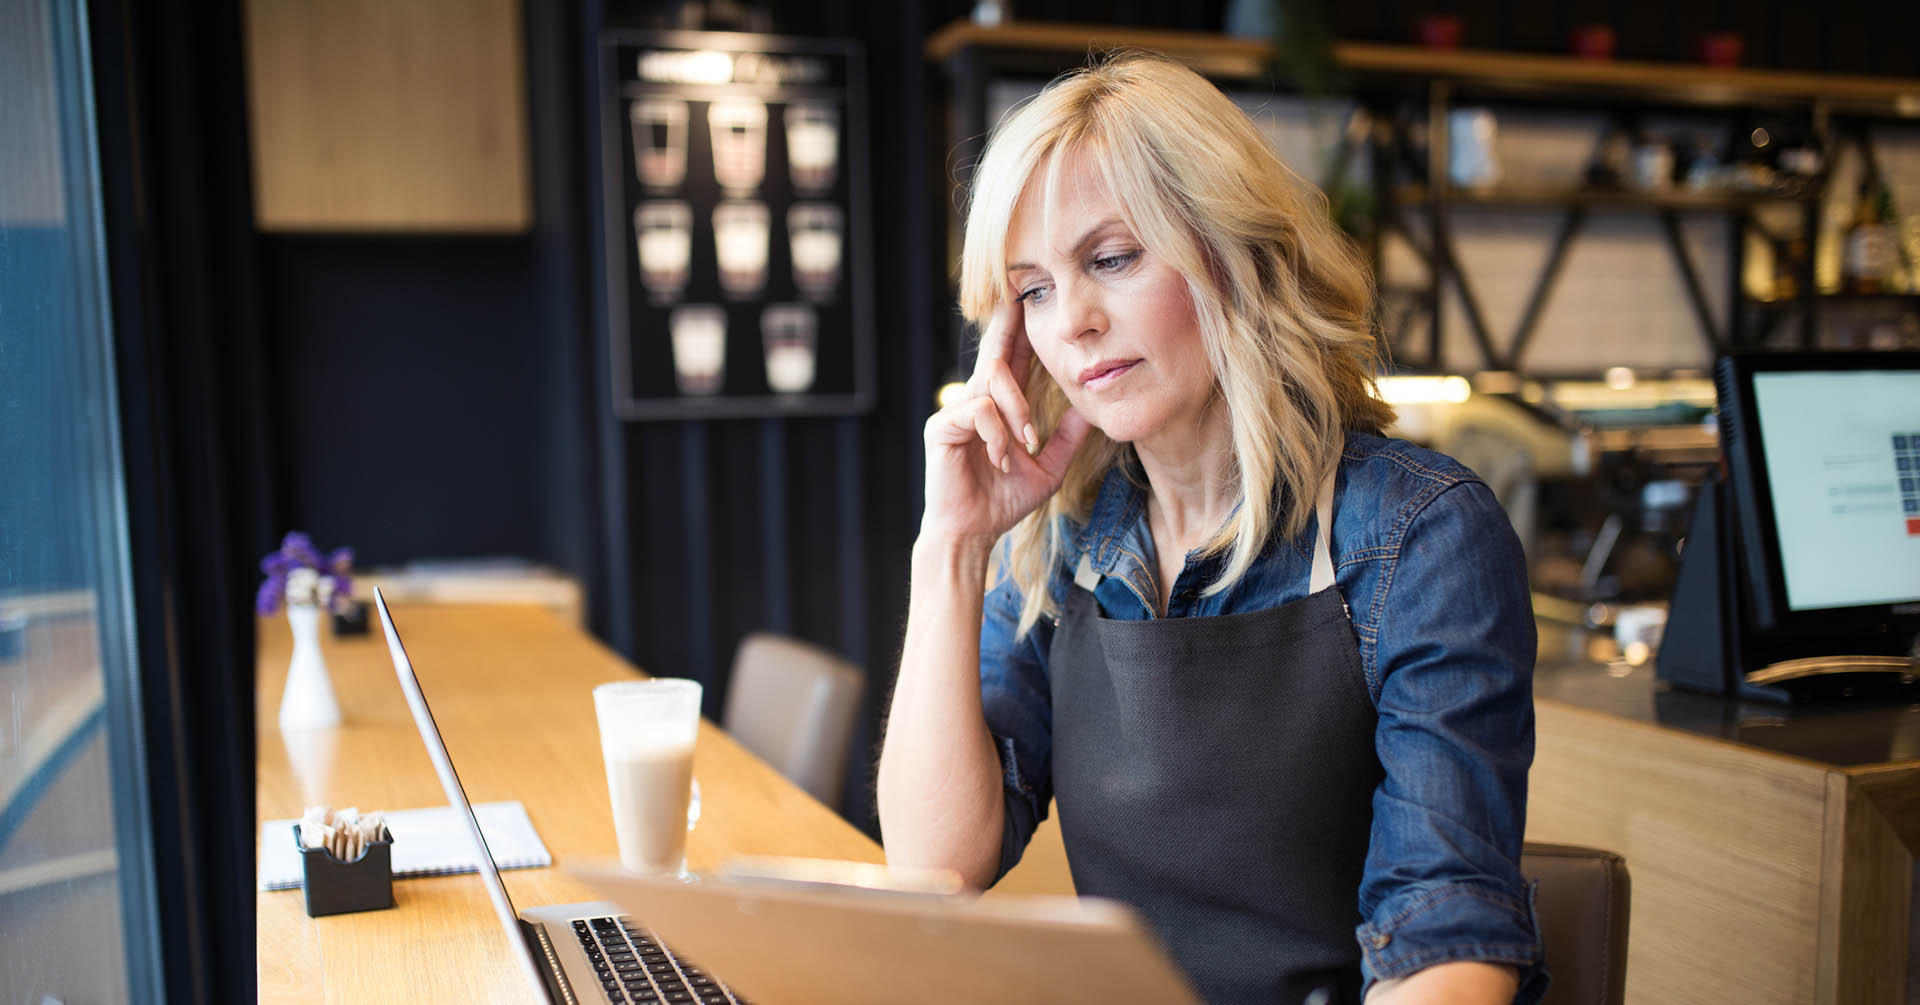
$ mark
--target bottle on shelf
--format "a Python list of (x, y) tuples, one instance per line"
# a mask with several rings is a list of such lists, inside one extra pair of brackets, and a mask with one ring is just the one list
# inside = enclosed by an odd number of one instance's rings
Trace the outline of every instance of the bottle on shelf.
[(1760, 302), (1772, 302), (1779, 299), (1777, 276), (1777, 256), (1773, 241), (1757, 232), (1749, 229), (1744, 235), (1744, 243), (1742, 267), (1742, 288), (1747, 297)]
[(1846, 232), (1844, 266), (1846, 292), (1870, 294), (1885, 292), (1895, 259), (1892, 228), (1893, 212), (1891, 193), (1880, 179), (1870, 178), (1862, 182), (1855, 204), (1853, 219)]
[(1793, 300), (1801, 295), (1800, 285), (1801, 265), (1806, 261), (1807, 247), (1805, 239), (1795, 235), (1786, 244), (1783, 253), (1774, 255), (1774, 296), (1780, 300)]

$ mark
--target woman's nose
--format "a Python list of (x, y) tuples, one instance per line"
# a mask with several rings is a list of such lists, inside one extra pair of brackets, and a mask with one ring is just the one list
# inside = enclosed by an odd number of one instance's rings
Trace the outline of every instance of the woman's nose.
[(1103, 332), (1107, 323), (1101, 291), (1096, 284), (1081, 282), (1062, 283), (1059, 289), (1060, 304), (1058, 337), (1065, 341), (1073, 341)]

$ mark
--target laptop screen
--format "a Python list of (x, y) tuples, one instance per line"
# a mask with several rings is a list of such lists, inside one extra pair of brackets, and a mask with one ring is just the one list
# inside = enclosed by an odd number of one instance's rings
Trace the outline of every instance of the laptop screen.
[(490, 900), (521, 970), (544, 999), (548, 994), (545, 980), (520, 932), (518, 915), (507, 893), (470, 803), (458, 778), (380, 589), (374, 588), (374, 598), (397, 677), (421, 736), (450, 804), (457, 810), (477, 848), (476, 869), (485, 884)]

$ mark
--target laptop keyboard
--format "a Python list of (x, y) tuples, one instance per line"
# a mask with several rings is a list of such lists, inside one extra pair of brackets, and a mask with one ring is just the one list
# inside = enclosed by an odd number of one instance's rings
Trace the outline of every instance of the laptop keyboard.
[(573, 927), (579, 943), (593, 965), (607, 1000), (614, 1003), (685, 1005), (750, 1005), (746, 1000), (670, 951), (647, 931), (633, 924), (628, 916), (574, 920)]

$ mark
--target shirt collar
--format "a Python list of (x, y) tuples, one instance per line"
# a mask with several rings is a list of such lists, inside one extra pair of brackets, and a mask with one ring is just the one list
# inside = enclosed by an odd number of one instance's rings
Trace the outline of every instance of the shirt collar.
[(1080, 554), (1091, 554), (1094, 571), (1104, 576), (1116, 574), (1126, 552), (1120, 545), (1129, 536), (1143, 533), (1146, 498), (1144, 489), (1134, 481), (1122, 464), (1116, 464), (1106, 473), (1087, 521), (1076, 538), (1069, 567), (1077, 565)]

